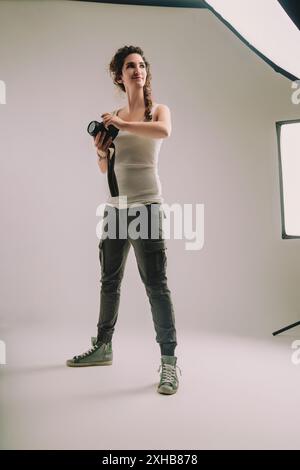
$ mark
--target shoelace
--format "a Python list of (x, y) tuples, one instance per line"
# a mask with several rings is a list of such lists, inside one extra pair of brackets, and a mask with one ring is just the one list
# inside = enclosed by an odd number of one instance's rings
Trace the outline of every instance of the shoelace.
[(75, 358), (72, 358), (76, 360), (81, 359), (90, 355), (98, 349), (99, 349), (101, 345), (95, 344), (94, 346), (87, 351), (79, 355), (73, 357)]
[(176, 372), (176, 368), (178, 368), (180, 372), (180, 375), (182, 375), (180, 367), (176, 365), (176, 367), (173, 365), (164, 363), (163, 366), (161, 364), (158, 370), (158, 373), (162, 367), (162, 372), (161, 381), (163, 382), (167, 382), (172, 383), (173, 379), (175, 378)]

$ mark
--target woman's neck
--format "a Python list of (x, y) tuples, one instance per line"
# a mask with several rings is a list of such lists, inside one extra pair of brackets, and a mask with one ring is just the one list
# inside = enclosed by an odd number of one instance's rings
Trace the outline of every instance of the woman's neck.
[(137, 113), (142, 110), (145, 109), (145, 105), (144, 98), (143, 90), (141, 89), (138, 94), (136, 94), (133, 96), (127, 95), (128, 100), (127, 105), (125, 109), (126, 113), (131, 114), (129, 115)]

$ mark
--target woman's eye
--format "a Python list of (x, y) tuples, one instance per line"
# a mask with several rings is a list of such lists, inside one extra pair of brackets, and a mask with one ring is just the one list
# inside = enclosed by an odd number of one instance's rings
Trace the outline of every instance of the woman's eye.
[[(141, 67), (145, 68), (145, 65), (141, 64)], [(129, 67), (133, 67), (133, 64), (130, 64)]]

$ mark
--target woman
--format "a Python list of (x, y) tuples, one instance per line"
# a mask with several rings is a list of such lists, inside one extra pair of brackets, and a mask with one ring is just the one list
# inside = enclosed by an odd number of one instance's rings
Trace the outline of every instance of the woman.
[[(173, 394), (178, 390), (177, 358), (174, 354), (177, 345), (174, 312), (166, 275), (166, 248), (162, 230), (162, 222), (163, 212), (160, 205), (163, 201), (157, 167), (159, 150), (163, 139), (171, 135), (170, 109), (164, 104), (152, 104), (150, 66), (139, 47), (125, 46), (117, 51), (110, 63), (110, 72), (116, 85), (127, 95), (128, 105), (122, 109), (101, 115), (106, 129), (110, 124), (120, 130), (114, 141), (115, 159), (114, 172), (118, 188), (118, 195), (109, 195), (104, 214), (109, 224), (116, 220), (116, 238), (102, 236), (99, 245), (99, 254), (101, 269), (101, 283), (100, 310), (97, 337), (91, 339), (93, 347), (86, 352), (67, 361), (67, 365), (74, 367), (112, 364), (112, 338), (118, 315), (121, 282), (123, 277), (126, 260), (131, 245), (133, 246), (141, 278), (145, 286), (150, 303), (157, 341), (160, 345), (161, 359), (161, 373), (157, 391), (164, 394)], [(118, 238), (120, 228), (124, 231), (136, 217), (128, 212), (129, 208), (142, 206), (146, 212), (146, 237), (133, 238), (130, 233), (124, 238)], [(99, 167), (102, 173), (106, 173), (108, 169), (108, 158), (112, 158), (113, 151), (111, 138), (104, 144), (105, 132), (99, 132), (94, 140), (97, 150)], [(151, 227), (158, 226), (158, 237), (152, 238)], [(126, 196), (126, 205), (120, 208), (120, 196)]]

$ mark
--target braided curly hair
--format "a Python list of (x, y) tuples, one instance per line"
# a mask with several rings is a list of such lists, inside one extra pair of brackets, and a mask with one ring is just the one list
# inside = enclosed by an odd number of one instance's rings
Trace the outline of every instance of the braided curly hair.
[(119, 48), (113, 57), (109, 65), (109, 72), (113, 80), (114, 84), (124, 92), (126, 92), (126, 90), (123, 83), (119, 83), (118, 81), (121, 77), (122, 73), (122, 69), (125, 59), (129, 54), (136, 53), (141, 55), (146, 66), (146, 70), (147, 74), (145, 84), (143, 88), (144, 96), (145, 109), (144, 120), (148, 121), (152, 121), (152, 114), (151, 112), (153, 104), (152, 101), (152, 95), (151, 82), (152, 76), (150, 70), (150, 64), (145, 58), (143, 50), (139, 47), (130, 45), (132, 46), (126, 46)]

